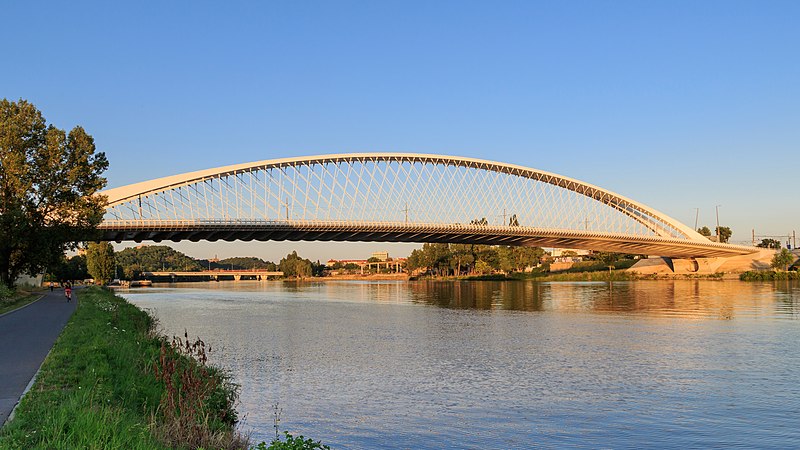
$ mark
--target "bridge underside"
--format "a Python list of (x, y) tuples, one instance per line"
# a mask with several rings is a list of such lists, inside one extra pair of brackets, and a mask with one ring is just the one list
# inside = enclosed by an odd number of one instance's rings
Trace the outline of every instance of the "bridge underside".
[(717, 243), (647, 236), (634, 236), (621, 234), (568, 230), (558, 230), (527, 227), (491, 226), (452, 224), (362, 223), (289, 221), (285, 222), (255, 221), (107, 221), (99, 227), (103, 233), (103, 240), (120, 242), (125, 241), (214, 241), (352, 241), (375, 242), (457, 243), (567, 248), (662, 256), (678, 258), (728, 257), (754, 253), (752, 248)]

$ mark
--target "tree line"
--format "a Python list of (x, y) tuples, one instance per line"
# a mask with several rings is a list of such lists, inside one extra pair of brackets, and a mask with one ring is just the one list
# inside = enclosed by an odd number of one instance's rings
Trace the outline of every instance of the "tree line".
[(282, 271), (285, 277), (299, 277), (322, 276), (325, 269), (325, 265), (300, 257), (295, 250), (277, 263), (254, 257), (233, 257), (219, 260), (195, 259), (168, 246), (152, 245), (127, 248), (115, 253), (111, 244), (106, 242), (87, 243), (83, 253), (70, 257), (62, 256), (59, 262), (49, 269), (47, 279), (54, 281), (81, 280), (91, 278), (102, 285), (116, 278), (131, 280), (139, 279), (144, 272), (174, 271), (187, 272), (199, 272), (205, 270), (253, 270)]
[(407, 261), (407, 267), (410, 272), (425, 268), (432, 274), (440, 276), (452, 275), (487, 274), (495, 271), (512, 272), (523, 272), (526, 268), (538, 266), (547, 254), (542, 248), (533, 247), (496, 246), (473, 244), (460, 244), (426, 243), (422, 248), (413, 250)]

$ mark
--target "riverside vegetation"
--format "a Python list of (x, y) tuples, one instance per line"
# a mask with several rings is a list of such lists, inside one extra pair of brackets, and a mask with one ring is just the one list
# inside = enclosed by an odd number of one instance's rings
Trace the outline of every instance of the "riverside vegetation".
[(24, 289), (17, 288), (16, 290), (8, 288), (4, 283), (0, 282), (0, 314), (2, 314), (16, 309), (26, 305), (36, 300), (41, 296), (38, 293)]
[[(80, 292), (78, 307), (41, 368), (36, 381), (15, 412), (15, 418), (0, 429), (0, 448), (21, 449), (75, 448), (98, 449), (250, 449), (249, 440), (234, 429), (237, 417), (234, 407), (239, 389), (224, 372), (207, 364), (206, 347), (202, 339), (190, 340), (187, 333), (181, 338), (168, 339), (155, 333), (155, 321), (149, 315), (108, 290), (92, 286)], [(326, 448), (318, 442), (287, 434), (285, 439), (256, 445), (257, 449), (279, 449)]]

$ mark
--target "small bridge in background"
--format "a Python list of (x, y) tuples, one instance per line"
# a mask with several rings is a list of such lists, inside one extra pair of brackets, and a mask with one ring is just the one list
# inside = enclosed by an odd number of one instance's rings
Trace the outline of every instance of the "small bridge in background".
[(228, 166), (167, 177), (107, 190), (108, 206), (100, 228), (106, 241), (217, 241), (250, 240), (413, 242), (467, 243), (572, 248), (684, 258), (725, 257), (753, 254), (757, 248), (715, 243), (680, 222), (652, 208), (602, 188), (567, 177), (522, 166), (477, 159), (437, 155), (393, 153), (341, 154), (269, 160)]
[(254, 270), (210, 270), (206, 271), (149, 271), (141, 272), (140, 277), (147, 279), (155, 277), (167, 277), (172, 279), (179, 278), (206, 277), (212, 280), (218, 280), (222, 277), (232, 277), (233, 280), (238, 281), (245, 277), (252, 279), (261, 281), (271, 277), (282, 277), (284, 272), (278, 271)]

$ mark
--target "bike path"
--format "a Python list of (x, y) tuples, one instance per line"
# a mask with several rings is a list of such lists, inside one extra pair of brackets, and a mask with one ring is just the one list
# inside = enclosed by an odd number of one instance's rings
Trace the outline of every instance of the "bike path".
[(73, 289), (72, 301), (68, 303), (62, 290), (49, 291), (39, 300), (27, 306), (0, 317), (0, 426), (4, 423), (34, 376), (70, 317), (75, 310), (77, 302), (77, 290)]

